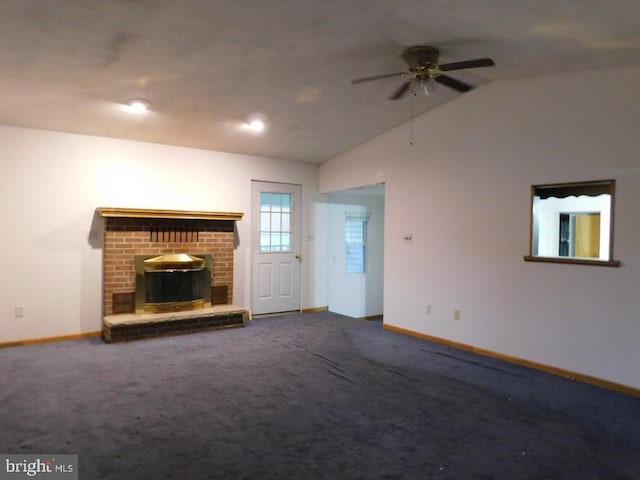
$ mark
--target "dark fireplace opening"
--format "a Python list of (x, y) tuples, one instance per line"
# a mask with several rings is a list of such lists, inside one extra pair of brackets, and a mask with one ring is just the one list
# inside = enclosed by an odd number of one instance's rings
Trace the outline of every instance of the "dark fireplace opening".
[(141, 255), (136, 256), (136, 313), (154, 313), (191, 310), (211, 306), (211, 271), (212, 259), (210, 254), (200, 254), (193, 256), (185, 253), (155, 256)]
[(202, 300), (204, 291), (203, 284), (204, 269), (197, 270), (187, 270), (149, 271), (145, 272), (145, 281), (146, 285), (145, 294), (145, 304), (156, 304), (172, 302), (181, 302)]

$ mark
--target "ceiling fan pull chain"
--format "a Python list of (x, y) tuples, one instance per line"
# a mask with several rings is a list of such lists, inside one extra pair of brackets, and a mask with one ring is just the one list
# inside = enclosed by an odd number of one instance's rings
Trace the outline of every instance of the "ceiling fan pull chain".
[(414, 145), (413, 144), (413, 126), (414, 106), (414, 98), (416, 95), (414, 91), (411, 91), (410, 110), (410, 146)]

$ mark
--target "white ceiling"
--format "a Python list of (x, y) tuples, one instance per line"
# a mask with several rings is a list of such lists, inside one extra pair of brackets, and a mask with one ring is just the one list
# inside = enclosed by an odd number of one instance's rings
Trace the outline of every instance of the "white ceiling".
[[(318, 163), (408, 120), (411, 114), (419, 114), (461, 94), (442, 86), (430, 95), (391, 101), (386, 98), (401, 84), (397, 78), (356, 85), (349, 83), (354, 78), (403, 70), (402, 49), (423, 43), (440, 48), (442, 63), (482, 57), (493, 57), (497, 66), (451, 73), (455, 77), (478, 86), (496, 80), (585, 69), (640, 65), (640, 2), (636, 0), (541, 0), (531, 1), (491, 0), (1, 0), (0, 5), (0, 124), (12, 125), (137, 140)], [(121, 105), (134, 96), (149, 99), (152, 110), (145, 116), (127, 114)], [(262, 115), (269, 123), (262, 135), (252, 135), (238, 126), (252, 114)]]

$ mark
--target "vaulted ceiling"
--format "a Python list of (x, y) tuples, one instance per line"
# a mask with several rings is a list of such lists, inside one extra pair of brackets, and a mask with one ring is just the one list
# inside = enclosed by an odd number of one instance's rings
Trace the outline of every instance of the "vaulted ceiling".
[[(484, 57), (494, 58), (496, 66), (450, 73), (457, 78), (478, 87), (490, 81), (587, 69), (640, 65), (640, 1), (540, 0), (525, 2), (506, 0), (164, 0), (3, 0), (0, 4), (0, 124), (129, 139), (318, 163), (445, 102), (463, 95), (442, 85), (428, 95), (409, 95), (400, 100), (387, 100), (403, 80), (397, 77), (352, 86), (353, 78), (405, 70), (400, 54), (406, 47), (425, 44), (439, 47), (441, 63)], [(149, 100), (151, 108), (145, 115), (131, 115), (123, 106), (129, 99), (139, 97)], [(266, 120), (267, 128), (258, 135), (242, 127), (253, 114)]]

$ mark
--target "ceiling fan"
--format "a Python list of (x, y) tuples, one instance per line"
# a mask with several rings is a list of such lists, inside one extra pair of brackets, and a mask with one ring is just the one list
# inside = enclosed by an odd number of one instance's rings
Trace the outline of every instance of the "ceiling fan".
[(415, 46), (406, 49), (401, 56), (408, 65), (407, 71), (354, 79), (351, 83), (356, 84), (387, 78), (400, 76), (406, 80), (388, 99), (395, 100), (402, 98), (410, 89), (414, 85), (423, 85), (427, 92), (435, 88), (436, 82), (461, 92), (466, 92), (474, 88), (473, 86), (444, 74), (443, 72), (473, 68), (494, 66), (495, 62), (490, 57), (443, 64), (438, 64), (439, 52), (434, 46)]

